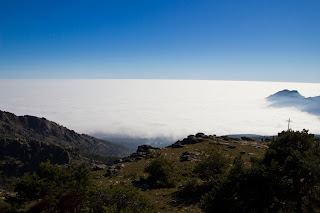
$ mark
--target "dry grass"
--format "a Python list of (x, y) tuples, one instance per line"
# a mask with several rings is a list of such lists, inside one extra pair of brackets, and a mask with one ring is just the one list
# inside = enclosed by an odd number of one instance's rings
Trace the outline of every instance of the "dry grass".
[[(197, 159), (192, 161), (180, 162), (180, 157), (182, 153), (187, 151), (192, 152), (203, 152), (210, 144), (220, 142), (227, 142), (220, 139), (208, 139), (200, 143), (187, 145), (182, 148), (165, 148), (160, 150), (156, 150), (155, 153), (160, 153), (165, 156), (165, 158), (175, 161), (177, 172), (180, 176), (180, 182), (176, 188), (171, 188), (153, 189), (145, 191), (140, 191), (140, 193), (153, 202), (158, 212), (201, 212), (198, 206), (194, 204), (187, 205), (177, 202), (174, 195), (178, 190), (178, 188), (185, 184), (186, 180), (192, 175), (192, 171)], [(106, 171), (99, 171), (93, 172), (95, 179), (99, 184), (106, 185), (123, 183), (124, 184), (131, 184), (132, 181), (138, 181), (141, 177), (145, 177), (148, 175), (143, 172), (145, 167), (151, 162), (152, 158), (148, 159), (143, 159), (137, 162), (133, 162), (125, 163), (125, 167), (118, 173), (110, 177), (103, 177)], [(233, 140), (228, 142), (230, 145), (234, 145), (235, 149), (229, 149), (228, 146), (222, 145), (217, 146), (232, 160), (239, 155), (241, 151), (246, 152), (242, 156), (246, 166), (250, 166), (250, 158), (253, 156), (258, 158), (262, 157), (266, 149), (266, 147), (261, 146), (259, 147), (252, 142), (248, 143)], [(248, 153), (254, 153), (249, 155)]]

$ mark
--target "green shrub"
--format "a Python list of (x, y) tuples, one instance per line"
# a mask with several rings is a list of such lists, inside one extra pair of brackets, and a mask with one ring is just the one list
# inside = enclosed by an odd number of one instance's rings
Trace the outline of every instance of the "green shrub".
[(108, 187), (102, 187), (98, 188), (90, 193), (90, 211), (100, 213), (98, 212), (119, 213), (151, 213), (155, 211), (152, 204), (140, 195), (138, 190), (134, 186), (120, 185), (113, 185)]
[[(18, 195), (7, 199), (17, 206), (20, 204), (34, 204), (28, 212), (88, 212), (97, 213), (101, 212), (122, 213), (126, 213), (153, 212), (153, 206), (139, 194), (138, 190), (132, 186), (117, 185), (108, 187), (98, 186), (93, 183), (90, 171), (84, 164), (80, 165), (73, 165), (67, 170), (62, 169), (57, 165), (53, 165), (48, 161), (45, 163), (41, 163), (37, 172), (32, 175), (25, 175), (19, 179), (15, 189)], [(9, 206), (0, 203), (3, 210)]]
[(148, 174), (147, 181), (151, 186), (156, 187), (174, 187), (177, 181), (176, 168), (174, 162), (174, 161), (167, 159), (162, 156), (157, 157), (151, 161), (150, 165), (146, 167), (144, 171)]
[(3, 200), (0, 200), (0, 212), (5, 213), (6, 212), (10, 212), (12, 208), (11, 209), (11, 205)]
[(205, 181), (213, 181), (218, 178), (220, 177), (218, 176), (224, 175), (229, 166), (230, 162), (230, 159), (226, 157), (224, 152), (223, 152), (215, 145), (209, 145), (208, 149), (201, 155), (201, 159), (200, 160), (196, 165), (194, 171), (194, 173), (198, 175), (200, 179), (204, 180)]
[(57, 165), (52, 165), (49, 160), (45, 163), (41, 163), (37, 173), (35, 173), (31, 176), (27, 174), (22, 177), (18, 182), (15, 188), (15, 192), (17, 192), (15, 199), (10, 199), (17, 203), (21, 203), (31, 201), (35, 201), (38, 203), (33, 207), (32, 211), (37, 212), (75, 212), (85, 208), (87, 204), (87, 195), (92, 185), (90, 171), (83, 165), (77, 166), (73, 166), (68, 170), (64, 170)]

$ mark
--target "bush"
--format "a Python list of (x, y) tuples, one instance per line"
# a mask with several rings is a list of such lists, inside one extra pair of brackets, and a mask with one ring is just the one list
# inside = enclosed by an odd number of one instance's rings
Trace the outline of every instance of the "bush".
[(114, 185), (109, 187), (104, 187), (98, 188), (90, 193), (90, 206), (91, 212), (95, 212), (100, 213), (98, 212), (119, 213), (151, 213), (155, 211), (151, 203), (145, 199), (141, 196), (136, 188), (132, 186), (118, 185)]
[(25, 174), (18, 182), (15, 188), (17, 195), (15, 199), (10, 199), (17, 203), (22, 203), (30, 201), (37, 201), (37, 204), (33, 207), (33, 211), (38, 212), (75, 212), (85, 208), (87, 204), (87, 195), (92, 185), (90, 171), (83, 165), (77, 166), (73, 166), (68, 170), (64, 170), (57, 165), (52, 165), (49, 160), (45, 163), (41, 163), (38, 170), (38, 173), (34, 173), (32, 176)]
[[(17, 206), (20, 204), (34, 204), (28, 212), (98, 212), (124, 213), (153, 212), (153, 206), (139, 194), (138, 190), (131, 186), (118, 185), (109, 187), (97, 186), (92, 180), (90, 170), (84, 164), (80, 165), (73, 165), (67, 170), (62, 169), (57, 165), (52, 165), (49, 160), (45, 163), (41, 163), (37, 172), (32, 175), (25, 175), (19, 179), (15, 189), (17, 196), (7, 199)], [(0, 208), (5, 209), (9, 207), (1, 203)]]
[(156, 187), (174, 187), (177, 181), (176, 170), (174, 162), (172, 160), (166, 159), (162, 156), (159, 156), (155, 158), (155, 159), (151, 161), (150, 165), (146, 167), (144, 171), (148, 174), (147, 181), (151, 186)]
[(220, 150), (216, 145), (209, 145), (208, 149), (203, 153), (200, 160), (196, 165), (194, 171), (194, 173), (198, 175), (200, 179), (204, 180), (205, 181), (213, 181), (218, 178), (220, 177), (218, 176), (224, 175), (228, 167), (229, 167), (230, 159), (226, 158), (225, 153)]
[(5, 213), (6, 212), (10, 212), (12, 210), (11, 205), (3, 200), (0, 200), (0, 212)]

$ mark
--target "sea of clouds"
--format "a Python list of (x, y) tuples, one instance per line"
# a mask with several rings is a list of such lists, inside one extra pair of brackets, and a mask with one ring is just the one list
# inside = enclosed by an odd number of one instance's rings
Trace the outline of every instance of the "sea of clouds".
[(102, 80), (0, 80), (0, 110), (7, 111), (20, 115), (32, 115), (46, 118), (81, 133), (92, 134), (98, 133), (113, 137), (153, 138), (158, 137), (164, 137), (176, 139), (200, 132), (219, 135), (248, 133), (252, 134), (273, 135), (287, 128), (287, 119), (292, 119), (291, 128), (295, 130), (309, 129), (311, 133), (320, 134), (320, 117), (300, 111), (294, 107), (272, 108), (265, 98), (283, 89), (298, 90), (304, 97), (316, 96), (320, 95), (320, 84), (312, 83), (257, 82), (200, 80), (118, 80), (104, 79)]

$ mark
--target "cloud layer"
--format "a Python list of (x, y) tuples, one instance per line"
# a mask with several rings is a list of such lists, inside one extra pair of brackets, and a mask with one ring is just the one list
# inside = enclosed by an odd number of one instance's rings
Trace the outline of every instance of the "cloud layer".
[(311, 115), (291, 107), (279, 108), (270, 108), (265, 98), (283, 89), (299, 90), (303, 96), (316, 96), (320, 88), (320, 84), (265, 82), (210, 81), (188, 80), (0, 80), (0, 109), (20, 115), (28, 114), (47, 118), (81, 133), (92, 134), (98, 132), (108, 135), (151, 138), (156, 137), (170, 137), (175, 139), (199, 132), (218, 135), (244, 133), (271, 135), (286, 129), (288, 117), (294, 121), (291, 125), (293, 129), (300, 130), (304, 128), (308, 129), (313, 133), (320, 133), (320, 121), (319, 116)]

